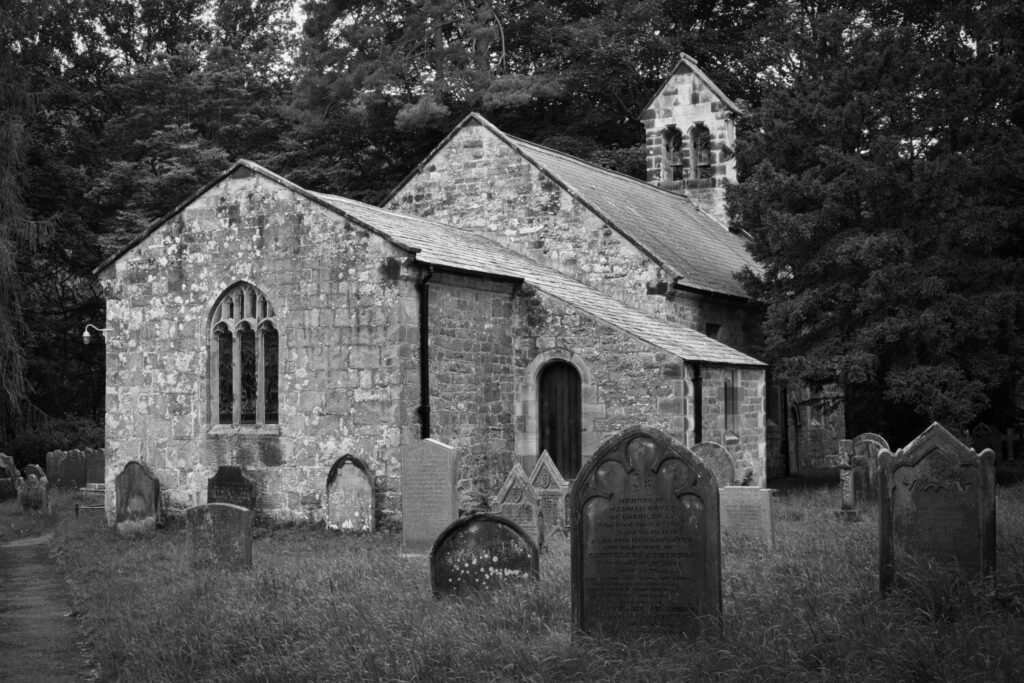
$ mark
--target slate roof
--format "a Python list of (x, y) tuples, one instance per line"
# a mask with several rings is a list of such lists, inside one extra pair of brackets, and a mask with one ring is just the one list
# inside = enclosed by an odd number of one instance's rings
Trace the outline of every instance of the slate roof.
[(746, 237), (733, 232), (697, 207), (689, 198), (634, 178), (599, 167), (566, 154), (506, 134), (477, 113), (468, 116), (400, 186), (404, 186), (448, 141), (456, 131), (473, 121), (485, 127), (562, 187), (666, 270), (678, 285), (689, 289), (747, 299), (747, 294), (734, 276), (745, 267), (760, 273), (760, 268), (746, 249)]
[(168, 215), (153, 223), (117, 254), (100, 264), (93, 272), (97, 274), (111, 265), (204, 193), (242, 167), (274, 181), (383, 237), (397, 246), (413, 254), (416, 261), (424, 264), (466, 272), (522, 280), (543, 292), (577, 308), (593, 318), (690, 362), (762, 367), (763, 363), (690, 328), (651, 317), (550, 268), (541, 265), (493, 242), (481, 235), (439, 222), (398, 213), (335, 195), (308, 191), (252, 162), (240, 160), (227, 171), (184, 202)]

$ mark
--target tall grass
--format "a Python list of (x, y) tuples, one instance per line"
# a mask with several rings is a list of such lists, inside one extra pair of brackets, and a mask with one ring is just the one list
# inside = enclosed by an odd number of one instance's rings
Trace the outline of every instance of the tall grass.
[(344, 536), (317, 529), (266, 530), (254, 543), (254, 568), (246, 572), (193, 571), (189, 568), (183, 528), (168, 528), (147, 539), (122, 539), (97, 518), (61, 517), (56, 544), (88, 632), (89, 648), (102, 680), (145, 681), (668, 681), (699, 680), (1014, 680), (1024, 668), (1019, 644), (1024, 638), (1024, 485), (999, 489), (997, 595), (987, 583), (959, 581), (939, 568), (923, 567), (920, 579), (882, 599), (877, 592), (877, 513), (868, 507), (860, 523), (841, 522), (832, 515), (840, 497), (835, 489), (799, 492), (775, 499), (776, 547), (771, 550), (727, 536), (723, 542), (723, 632), (693, 640), (642, 637), (628, 642), (570, 636), (570, 579), (568, 542), (557, 537), (541, 560), (541, 582), (456, 599), (433, 599), (426, 559), (400, 557), (397, 535)]

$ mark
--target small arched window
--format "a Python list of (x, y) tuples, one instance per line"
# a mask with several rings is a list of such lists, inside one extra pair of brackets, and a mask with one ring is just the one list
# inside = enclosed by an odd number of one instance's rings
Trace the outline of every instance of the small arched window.
[(669, 125), (663, 132), (664, 166), (666, 174), (664, 180), (684, 180), (687, 174), (686, 151), (683, 141), (683, 133), (673, 125)]
[(211, 415), (215, 415), (217, 424), (237, 425), (252, 424), (274, 424), (278, 422), (278, 357), (279, 339), (272, 306), (257, 288), (247, 283), (239, 283), (226, 290), (214, 307), (210, 325), (210, 379)]
[(704, 125), (698, 124), (691, 129), (691, 143), (692, 149), (691, 153), (692, 177), (697, 179), (710, 178), (713, 174), (713, 162), (710, 131)]

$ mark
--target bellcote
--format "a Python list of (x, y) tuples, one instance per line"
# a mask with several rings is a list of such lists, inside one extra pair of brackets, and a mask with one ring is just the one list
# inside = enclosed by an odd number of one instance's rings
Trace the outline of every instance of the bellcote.
[(731, 100), (699, 69), (695, 60), (682, 52), (671, 74), (645, 108), (642, 117), (646, 132), (647, 179), (649, 183), (689, 196), (701, 209), (728, 226), (725, 208), (725, 185), (736, 182), (735, 141), (735, 120), (743, 111)]

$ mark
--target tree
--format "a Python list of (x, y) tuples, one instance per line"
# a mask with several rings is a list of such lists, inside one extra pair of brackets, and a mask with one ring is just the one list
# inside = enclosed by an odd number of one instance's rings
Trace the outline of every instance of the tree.
[[(960, 428), (985, 415), (1012, 420), (1014, 389), (1024, 370), (1024, 67), (1021, 63), (1024, 13), (1016, 3), (985, 2), (922, 13), (915, 4), (884, 3), (862, 10), (837, 9), (788, 15), (790, 39), (773, 47), (786, 57), (744, 131), (739, 163), (748, 171), (729, 197), (734, 226), (752, 235), (752, 252), (764, 269), (762, 275), (746, 274), (749, 291), (765, 303), (765, 356), (790, 380), (843, 384), (851, 395), (866, 394), (880, 399), (872, 415), (852, 417), (881, 432), (887, 416), (912, 414)], [(906, 435), (895, 423), (889, 431)]]

